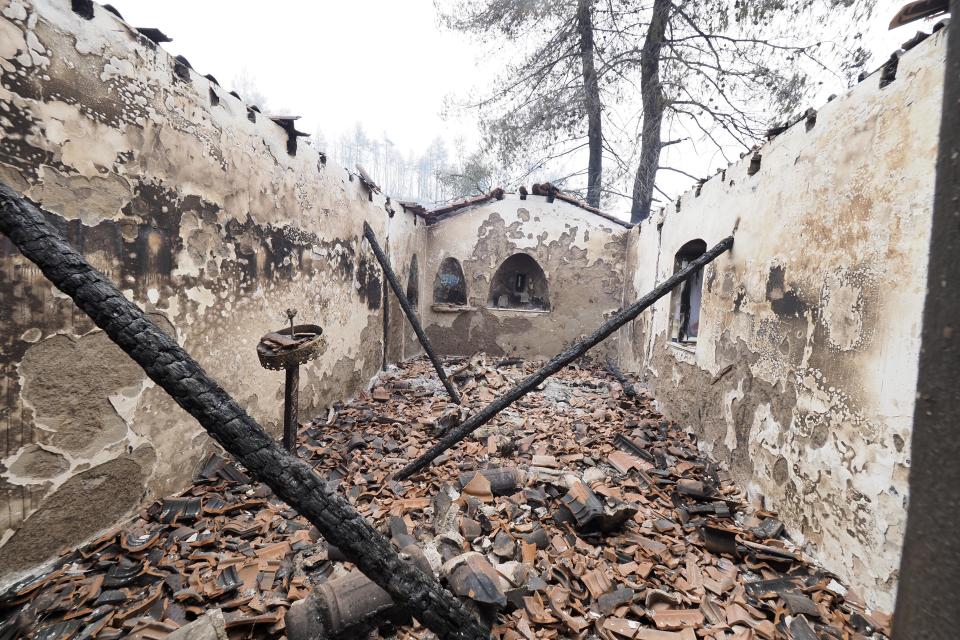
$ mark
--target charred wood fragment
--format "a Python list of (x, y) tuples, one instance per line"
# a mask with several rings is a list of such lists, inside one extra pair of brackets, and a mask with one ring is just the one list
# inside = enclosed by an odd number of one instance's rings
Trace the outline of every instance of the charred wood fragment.
[(900, 53), (899, 51), (893, 53), (888, 60), (882, 67), (880, 72), (879, 87), (882, 88), (892, 83), (896, 78), (899, 63)]
[(636, 397), (637, 393), (635, 388), (612, 360), (608, 358), (606, 361), (606, 367), (608, 371), (615, 380), (620, 383), (623, 388), (624, 393), (627, 397), (632, 398)]
[(733, 236), (728, 236), (641, 298), (603, 323), (594, 333), (573, 345), (553, 358), (542, 367), (451, 431), (425, 453), (402, 469), (396, 474), (395, 479), (402, 480), (427, 466), (438, 456), (459, 442), (515, 402), (537, 388), (542, 382), (582, 356), (593, 347), (600, 343), (687, 279), (695, 272), (732, 248), (734, 240)]
[(295, 156), (297, 151), (297, 138), (310, 135), (300, 131), (295, 128), (295, 121), (299, 119), (299, 116), (283, 115), (272, 115), (268, 118), (282, 128), (287, 135), (287, 143), (286, 147), (288, 155)]
[(86, 20), (91, 20), (94, 16), (94, 9), (92, 0), (71, 0), (71, 7), (73, 11)]
[(309, 465), (286, 452), (218, 385), (180, 345), (157, 327), (146, 315), (62, 238), (37, 208), (0, 183), (0, 231), (84, 312), (160, 386), (254, 476), (311, 522), (327, 540), (332, 540), (357, 567), (438, 636), (445, 638), (487, 638), (489, 634), (458, 600), (427, 575), (403, 561), (384, 536), (375, 530), (343, 497), (328, 491), (324, 481)]
[(160, 44), (170, 42), (173, 40), (159, 29), (148, 27), (140, 27), (136, 30), (150, 42), (154, 44)]
[(185, 82), (190, 82), (191, 78), (190, 73), (192, 66), (184, 56), (179, 55), (174, 58), (174, 77)]

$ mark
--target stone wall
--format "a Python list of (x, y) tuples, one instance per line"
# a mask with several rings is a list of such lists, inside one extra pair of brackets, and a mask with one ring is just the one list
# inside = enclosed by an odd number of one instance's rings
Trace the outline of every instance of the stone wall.
[[(495, 356), (551, 357), (582, 335), (589, 334), (622, 305), (626, 243), (625, 226), (567, 202), (531, 195), (524, 200), (510, 193), (503, 199), (477, 205), (427, 227), (427, 251), (421, 267), (427, 305), (424, 310), (428, 336), (440, 352), (467, 355), (482, 351)], [(492, 276), (506, 259), (521, 252), (534, 258), (547, 277), (550, 311), (492, 308), (488, 300)], [(456, 258), (462, 266), (467, 286), (467, 305), (458, 307), (432, 305), (432, 287), (441, 262), (448, 257)], [(598, 348), (595, 355), (614, 354), (618, 345), (615, 337)]]
[[(391, 215), (382, 195), (370, 196), (359, 180), (330, 165), (302, 141), (294, 147), (283, 128), (173, 58), (98, 4), (90, 21), (73, 12), (68, 0), (0, 0), (0, 179), (44, 207), (65, 236), (172, 335), (265, 427), (278, 433), (282, 412), (283, 373), (261, 369), (254, 351), (260, 335), (285, 325), (284, 309), (299, 309), (298, 321), (323, 325), (328, 346), (323, 357), (301, 369), (301, 414), (306, 417), (364, 388), (385, 361), (403, 359), (419, 352), (396, 308), (385, 325), (381, 269), (361, 235), (364, 219), (374, 227), (404, 282), (414, 254), (423, 259), (422, 223), (401, 209)], [(147, 500), (183, 488), (212, 444), (208, 436), (4, 239), (0, 240), (0, 582), (99, 532)]]
[(735, 476), (780, 513), (796, 541), (809, 544), (823, 564), (857, 587), (871, 604), (891, 611), (906, 513), (911, 431), (943, 80), (944, 35), (942, 31), (903, 55), (894, 81), (882, 88), (876, 73), (759, 149), (757, 160), (750, 154), (630, 233), (628, 256), (633, 299), (673, 273), (676, 250), (692, 239), (704, 239), (708, 247), (736, 230), (735, 248), (705, 269), (699, 339), (695, 345), (677, 345), (669, 340), (670, 296), (632, 323), (622, 363), (643, 375), (667, 415), (698, 432), (705, 449), (729, 464)]

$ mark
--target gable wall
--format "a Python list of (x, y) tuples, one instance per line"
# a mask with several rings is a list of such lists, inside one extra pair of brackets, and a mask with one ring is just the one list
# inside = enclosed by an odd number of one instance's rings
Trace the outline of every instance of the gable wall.
[[(621, 306), (626, 243), (626, 228), (576, 206), (557, 200), (549, 204), (545, 197), (529, 195), (525, 201), (514, 195), (508, 195), (503, 199), (476, 206), (428, 227), (426, 260), (421, 263), (428, 306), (424, 309), (428, 336), (440, 352), (469, 356), (482, 350), (496, 357), (550, 358), (583, 335), (589, 334)], [(488, 301), (491, 281), (499, 266), (514, 253), (526, 253), (536, 260), (548, 279), (550, 312), (490, 308)], [(463, 268), (467, 289), (467, 307), (447, 310), (431, 304), (434, 278), (443, 260), (449, 256), (456, 258)], [(616, 337), (599, 346), (594, 355), (600, 357), (617, 352)]]

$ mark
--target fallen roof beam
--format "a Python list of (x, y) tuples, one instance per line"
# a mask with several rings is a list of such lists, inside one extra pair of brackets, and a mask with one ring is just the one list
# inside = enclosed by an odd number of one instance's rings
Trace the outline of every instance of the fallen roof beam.
[(461, 399), (456, 389), (445, 373), (442, 365), (421, 325), (409, 300), (406, 296), (383, 250), (379, 244), (373, 231), (367, 222), (364, 222), (364, 236), (370, 244), (378, 261), (406, 316), (414, 330), (420, 343), (423, 347), (435, 369), (444, 387), (454, 403), (461, 404)]
[(57, 233), (40, 211), (0, 181), (0, 228), (29, 260), (33, 261), (53, 284), (70, 298), (122, 349), (142, 367), (148, 376), (199, 422), (210, 435), (241, 462), (254, 477), (264, 483), (315, 526), (326, 539), (336, 545), (350, 561), (432, 631), (442, 638), (472, 639), (489, 638), (489, 633), (452, 594), (443, 589), (438, 582), (402, 560), (387, 539), (373, 528), (344, 498), (325, 489), (325, 481), (307, 464), (288, 453), (222, 389), (178, 343), (162, 331), (132, 302)]
[(430, 464), (432, 460), (453, 446), (515, 402), (532, 391), (543, 382), (605, 339), (688, 278), (693, 273), (732, 248), (734, 236), (728, 236), (708, 251), (656, 287), (652, 291), (609, 319), (592, 334), (553, 358), (542, 367), (451, 431), (425, 453), (400, 470), (394, 477), (399, 480), (405, 479)]

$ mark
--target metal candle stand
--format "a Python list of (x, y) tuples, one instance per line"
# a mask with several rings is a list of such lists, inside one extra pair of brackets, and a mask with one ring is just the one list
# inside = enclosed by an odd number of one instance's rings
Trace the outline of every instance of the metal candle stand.
[(298, 422), (298, 406), (299, 366), (316, 358), (324, 351), (326, 345), (322, 335), (322, 328), (317, 325), (294, 325), (293, 320), (298, 311), (288, 308), (286, 313), (290, 326), (275, 332), (266, 333), (258, 343), (257, 352), (261, 365), (268, 370), (285, 370), (284, 417), (283, 446), (296, 456)]

